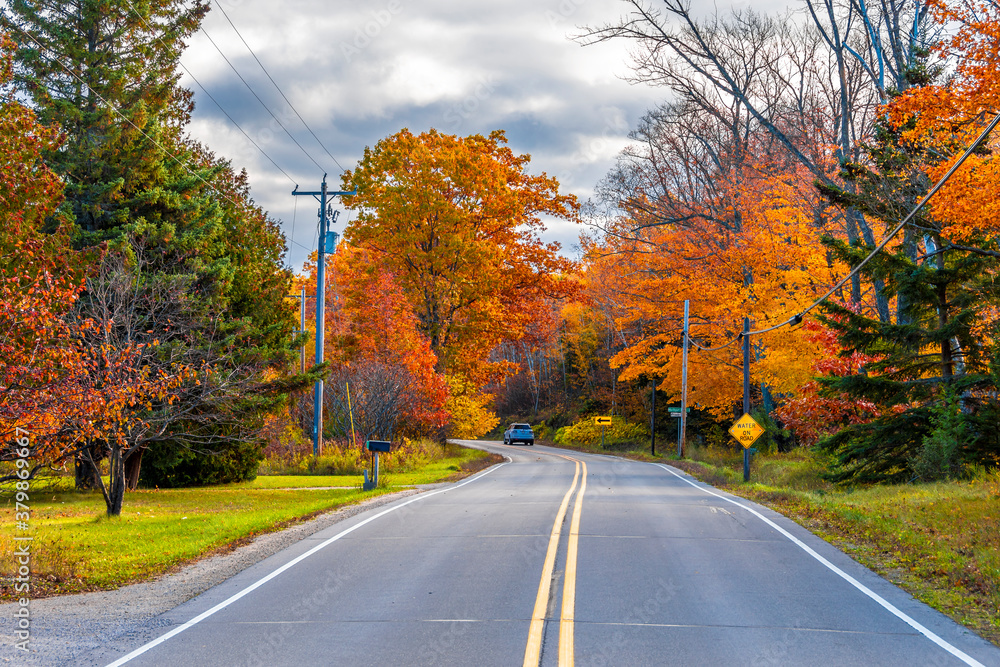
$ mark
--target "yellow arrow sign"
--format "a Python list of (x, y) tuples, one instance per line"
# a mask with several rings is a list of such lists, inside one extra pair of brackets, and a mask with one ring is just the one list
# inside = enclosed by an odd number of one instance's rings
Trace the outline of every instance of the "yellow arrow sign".
[(744, 414), (741, 418), (734, 423), (729, 432), (744, 448), (748, 448), (766, 431), (748, 414)]
[(599, 425), (604, 426), (612, 425), (612, 417), (605, 417), (595, 417), (594, 419), (595, 425)]

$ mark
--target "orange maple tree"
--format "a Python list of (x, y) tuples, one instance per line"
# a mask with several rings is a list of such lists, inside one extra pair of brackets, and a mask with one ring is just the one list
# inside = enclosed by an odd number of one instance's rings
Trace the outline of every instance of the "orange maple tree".
[[(929, 0), (936, 22), (943, 27), (947, 26), (950, 36), (936, 47), (937, 57), (954, 63), (954, 74), (942, 81), (911, 88), (887, 107), (888, 120), (900, 130), (903, 141), (911, 146), (924, 149), (931, 159), (924, 169), (931, 181), (937, 181), (951, 168), (956, 154), (962, 152), (979, 134), (1000, 108), (1000, 5), (986, 0)], [(994, 154), (1000, 146), (999, 134), (995, 131), (986, 144), (988, 148), (971, 155), (930, 203), (933, 218), (941, 223), (941, 236), (954, 243), (961, 244), (984, 234), (994, 234), (1000, 231), (1000, 197), (996, 196), (1000, 165)]]
[[(388, 382), (394, 386), (392, 405), (380, 407), (392, 415), (393, 431), (411, 435), (438, 429), (447, 422), (448, 414), (444, 407), (449, 394), (446, 380), (436, 369), (437, 359), (426, 337), (419, 331), (416, 318), (391, 273), (383, 267), (369, 261), (366, 251), (341, 243), (336, 252), (327, 256), (324, 361), (329, 366), (327, 386), (331, 395), (346, 398), (348, 382), (355, 401), (371, 389), (364, 384)], [(297, 282), (308, 290), (316, 284), (317, 254), (313, 252)], [(307, 330), (315, 336), (315, 301), (307, 300)], [(371, 437), (389, 437), (389, 433), (373, 433)]]
[(559, 245), (539, 240), (543, 215), (575, 221), (578, 207), (572, 195), (559, 194), (556, 180), (544, 174), (536, 176), (525, 173), (531, 156), (517, 155), (507, 147), (503, 132), (461, 138), (433, 131), (417, 135), (404, 130), (367, 149), (357, 169), (344, 174), (344, 188), (358, 190), (347, 204), (359, 214), (344, 233), (348, 243), (366, 250), (371, 258), (392, 272), (418, 319), (420, 330), (427, 336), (443, 370), (461, 373), (479, 384), (504, 369), (488, 362), (489, 353), (500, 341), (519, 337), (532, 316), (531, 308), (543, 297), (566, 295), (573, 284), (560, 278), (574, 270), (574, 263), (558, 255)]
[[(659, 387), (675, 399), (680, 396), (683, 301), (690, 300), (689, 401), (727, 418), (742, 392), (742, 353), (739, 343), (713, 351), (701, 351), (734, 341), (743, 327), (743, 314), (750, 315), (752, 329), (761, 329), (787, 321), (834, 281), (840, 267), (830, 264), (815, 223), (809, 181), (800, 174), (757, 161), (718, 181), (721, 196), (714, 213), (692, 211), (684, 224), (650, 224), (638, 237), (630, 231), (643, 226), (643, 220), (622, 217), (620, 233), (607, 235), (603, 243), (590, 244), (588, 272), (595, 300), (616, 303), (616, 323), (627, 343), (611, 360), (611, 366), (621, 368), (621, 379), (656, 378)], [(753, 338), (752, 380), (774, 392), (789, 392), (809, 379), (813, 363), (822, 351), (802, 330), (785, 328)]]
[(578, 209), (575, 197), (559, 193), (558, 181), (544, 174), (532, 175), (526, 171), (531, 156), (516, 154), (507, 147), (503, 131), (460, 138), (432, 130), (418, 135), (403, 130), (367, 149), (356, 170), (344, 173), (343, 188), (358, 191), (347, 203), (358, 215), (345, 232), (345, 241), (390, 274), (417, 320), (417, 326), (437, 357), (437, 370), (447, 376), (451, 391), (448, 412), (466, 414), (465, 421), (479, 424), (473, 429), (461, 428), (466, 434), (496, 423), (487, 406), (491, 400), (482, 388), (514, 369), (508, 362), (491, 356), (501, 342), (518, 340), (548, 299), (565, 297), (575, 291), (575, 282), (568, 277), (576, 270), (575, 263), (559, 255), (559, 245), (540, 241), (543, 215), (575, 222)]
[(443, 426), (449, 415), (443, 410), (449, 391), (445, 378), (436, 371), (437, 357), (431, 349), (429, 340), (419, 332), (417, 320), (393, 275), (386, 267), (370, 261), (365, 250), (342, 246), (334, 256), (334, 284), (341, 298), (339, 306), (331, 312), (330, 360), (347, 365), (372, 362), (405, 368), (406, 388), (402, 410), (404, 417), (415, 425), (436, 428)]

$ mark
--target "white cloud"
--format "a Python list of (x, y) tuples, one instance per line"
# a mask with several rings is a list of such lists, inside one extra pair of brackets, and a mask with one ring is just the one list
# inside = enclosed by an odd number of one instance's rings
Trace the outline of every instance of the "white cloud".
[[(432, 127), (462, 135), (505, 129), (513, 151), (532, 154), (531, 171), (558, 176), (568, 190), (582, 197), (590, 196), (598, 180), (609, 170), (638, 117), (664, 97), (664, 91), (626, 84), (621, 78), (628, 74), (627, 44), (612, 42), (584, 48), (567, 38), (584, 26), (616, 21), (626, 6), (616, 0), (481, 0), (459, 4), (451, 0), (353, 0), (330, 3), (319, 0), (222, 0), (224, 9), (284, 92), (341, 165), (351, 169), (365, 148), (406, 126), (416, 133)], [(339, 169), (285, 104), (221, 13), (214, 8), (204, 23), (209, 34), (322, 169), (301, 152), (246, 89), (202, 33), (194, 36), (182, 61), (290, 177), (286, 178), (258, 152), (193, 83), (197, 107), (190, 132), (219, 154), (233, 159), (235, 168), (247, 167), (255, 199), (291, 232), (294, 221), (296, 244), (313, 246), (316, 206), (289, 194), (295, 182), (305, 189), (317, 189), (325, 170), (332, 188), (339, 187)], [(558, 240), (568, 249), (575, 245), (578, 229), (553, 220), (545, 240)], [(299, 268), (307, 253), (300, 245), (291, 245), (292, 267)]]

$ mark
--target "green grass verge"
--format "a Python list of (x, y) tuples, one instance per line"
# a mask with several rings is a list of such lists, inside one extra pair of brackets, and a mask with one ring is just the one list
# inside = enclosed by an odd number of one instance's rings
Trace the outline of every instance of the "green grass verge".
[[(461, 449), (453, 455), (433, 462), (414, 471), (387, 476), (378, 490), (362, 493), (357, 476), (297, 476), (261, 477), (251, 483), (198, 488), (139, 490), (127, 494), (121, 517), (107, 518), (101, 493), (73, 491), (71, 479), (51, 478), (32, 485), (27, 503), (30, 509), (29, 532), (15, 531), (15, 500), (12, 494), (4, 491), (5, 510), (0, 517), (0, 600), (15, 600), (12, 576), (16, 569), (13, 536), (32, 536), (32, 597), (114, 588), (145, 580), (202, 557), (231, 549), (260, 534), (277, 530), (330, 510), (407, 486), (456, 479), (491, 465), (498, 459), (478, 450)], [(352, 486), (347, 489), (321, 489), (330, 486)]]
[[(392, 472), (380, 471), (380, 486), (399, 487), (406, 487), (452, 480), (456, 475), (463, 476), (498, 462), (483, 451), (449, 445), (447, 450), (448, 456), (425, 464), (414, 470), (402, 472)], [(301, 488), (344, 487), (361, 487), (364, 477), (360, 475), (318, 475), (297, 474), (293, 475), (260, 475), (254, 481), (225, 485), (217, 488), (284, 489)]]
[(246, 489), (320, 489), (328, 487), (337, 487), (353, 489), (360, 487), (363, 479), (356, 475), (262, 475), (252, 481), (222, 485), (212, 488)]

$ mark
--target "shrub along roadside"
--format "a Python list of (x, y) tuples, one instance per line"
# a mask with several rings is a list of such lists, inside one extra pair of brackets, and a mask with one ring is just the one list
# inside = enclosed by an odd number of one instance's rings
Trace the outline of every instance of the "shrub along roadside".
[[(238, 545), (259, 534), (276, 531), (334, 509), (400, 488), (384, 486), (371, 492), (349, 489), (309, 488), (290, 489), (266, 488), (268, 477), (259, 477), (254, 483), (199, 488), (140, 490), (128, 494), (128, 502), (120, 517), (109, 518), (103, 513), (104, 502), (99, 493), (61, 489), (59, 483), (37, 487), (31, 494), (31, 533), (14, 530), (14, 498), (5, 498), (6, 510), (0, 516), (0, 601), (15, 600), (11, 574), (15, 571), (13, 535), (32, 535), (32, 597), (115, 588), (157, 576), (173, 568)], [(494, 459), (480, 450), (462, 449), (457, 455), (435, 460), (424, 468), (408, 473), (407, 484), (426, 483), (464, 476), (493, 463)], [(314, 477), (313, 487), (333, 486), (326, 477)]]
[(582, 419), (571, 425), (558, 429), (553, 439), (557, 446), (571, 445), (581, 445), (591, 447), (600, 447), (603, 439), (604, 444), (607, 449), (618, 450), (625, 450), (641, 447), (643, 442), (649, 442), (649, 428), (643, 424), (629, 423), (619, 417), (612, 417), (612, 425), (604, 427), (596, 425), (593, 417)]
[[(365, 450), (363, 444), (352, 445), (347, 442), (327, 442), (322, 455), (315, 458), (311, 454), (302, 452), (284, 457), (273, 456), (264, 460), (260, 471), (260, 475), (362, 475), (362, 471), (370, 467), (370, 453)], [(390, 452), (380, 455), (380, 471), (386, 473), (410, 472), (420, 469), (440, 459), (459, 456), (462, 448), (453, 444), (440, 445), (427, 440), (411, 440), (403, 437), (399, 442), (394, 442)]]

